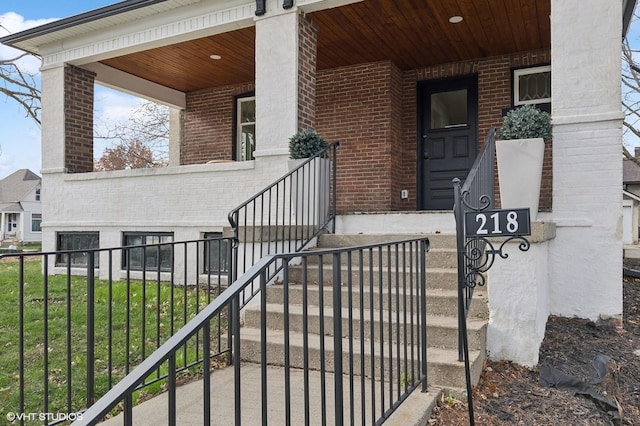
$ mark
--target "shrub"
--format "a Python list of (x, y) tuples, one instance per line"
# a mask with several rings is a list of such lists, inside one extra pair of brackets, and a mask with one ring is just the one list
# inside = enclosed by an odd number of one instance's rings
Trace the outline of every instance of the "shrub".
[(291, 159), (299, 159), (311, 157), (325, 149), (329, 146), (328, 142), (320, 136), (313, 130), (301, 130), (289, 139), (289, 150)]
[(499, 131), (499, 137), (504, 140), (514, 139), (541, 138), (546, 141), (551, 139), (551, 117), (549, 113), (540, 110), (532, 105), (526, 105), (509, 111), (504, 118), (503, 125)]

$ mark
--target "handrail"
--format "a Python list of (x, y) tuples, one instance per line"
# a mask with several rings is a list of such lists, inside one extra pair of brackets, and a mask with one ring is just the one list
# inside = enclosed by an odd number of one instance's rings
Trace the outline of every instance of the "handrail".
[[(228, 218), (235, 241), (232, 271), (232, 281), (246, 271), (248, 267), (265, 255), (286, 252), (299, 251), (304, 248), (331, 223), (331, 232), (335, 232), (336, 202), (337, 151), (341, 143), (333, 142), (325, 149), (306, 159), (286, 174), (251, 197), (228, 213)], [(269, 278), (276, 275), (283, 265), (276, 265), (268, 272)], [(252, 289), (243, 301), (243, 305), (255, 295), (257, 289)]]
[[(355, 247), (335, 249), (324, 249), (307, 252), (293, 252), (267, 255), (251, 266), (248, 270), (153, 353), (88, 409), (72, 425), (94, 425), (120, 403), (124, 400), (125, 424), (132, 424), (132, 394), (138, 385), (162, 364), (169, 361), (170, 376), (175, 373), (175, 361), (176, 353), (183, 344), (202, 330), (206, 336), (209, 321), (231, 304), (234, 317), (234, 329), (233, 351), (236, 380), (239, 380), (240, 366), (239, 306), (242, 293), (258, 278), (263, 296), (266, 288), (265, 274), (274, 263), (281, 262), (288, 267), (292, 259), (301, 257), (303, 268), (307, 265), (307, 258), (328, 256), (333, 259), (333, 281), (334, 311), (340, 311), (340, 296), (342, 284), (340, 277), (340, 255), (347, 253), (347, 258), (351, 260), (351, 253), (377, 249), (395, 247), (397, 254), (400, 247), (404, 250), (406, 246), (415, 247), (416, 263), (411, 260), (405, 266), (404, 277), (395, 272), (396, 285), (407, 285), (407, 275), (417, 273), (415, 300), (411, 289), (411, 312), (419, 316), (418, 336), (416, 335), (419, 345), (416, 375), (409, 377), (396, 376), (395, 380), (406, 380), (405, 393), (401, 395), (399, 387), (395, 393), (391, 378), (389, 384), (393, 394), (398, 393), (399, 400), (389, 403), (390, 408), (383, 413), (383, 418), (387, 417), (407, 396), (414, 389), (421, 384), (426, 390), (426, 293), (425, 256), (429, 248), (429, 241), (425, 237), (387, 243), (363, 245)], [(169, 384), (169, 424), (175, 424), (175, 384)], [(334, 321), (334, 342), (338, 342), (343, 338), (340, 329), (342, 320), (338, 314)], [(338, 360), (343, 354), (340, 350), (335, 361), (335, 369), (336, 383), (342, 383), (342, 368)], [(239, 417), (239, 405), (236, 405), (236, 424), (240, 424)], [(336, 384), (336, 404), (343, 399), (337, 396), (339, 384)], [(405, 349), (405, 375), (409, 376)], [(206, 378), (210, 373), (206, 364), (203, 374)], [(266, 323), (261, 323), (261, 328), (266, 329)], [(260, 303), (266, 303), (265, 295)], [(288, 282), (285, 278), (285, 290)], [(350, 264), (346, 266), (351, 271)], [(237, 397), (236, 404), (240, 404)], [(390, 281), (393, 275), (389, 274)]]
[(131, 394), (142, 381), (162, 364), (175, 355), (182, 345), (203, 328), (214, 317), (220, 313), (249, 285), (279, 256), (276, 255), (267, 255), (255, 264), (240, 278), (233, 283), (184, 326), (180, 329), (122, 380), (113, 387), (101, 398), (97, 401), (83, 413), (82, 418), (77, 420), (73, 425), (91, 425), (95, 424), (115, 407), (120, 401), (124, 400), (126, 395)]
[(486, 247), (483, 240), (475, 239), (471, 240), (467, 238), (464, 219), (465, 212), (471, 210), (484, 210), (489, 208), (494, 204), (495, 162), (495, 128), (491, 128), (486, 137), (481, 152), (477, 157), (463, 185), (460, 184), (460, 180), (456, 178), (453, 182), (454, 190), (454, 214), (456, 223), (458, 287), (458, 353), (459, 361), (464, 361), (467, 390), (467, 401), (469, 413), (470, 425), (474, 424), (472, 388), (471, 382), (466, 319), (469, 312), (474, 289), (476, 285), (484, 285), (484, 281), (477, 283), (469, 277), (469, 273), (472, 268), (482, 262)]
[[(462, 262), (459, 266), (459, 289), (462, 293), (459, 302), (463, 305), (465, 318), (468, 315), (475, 285), (469, 282), (468, 275), (470, 268), (475, 264), (482, 261), (482, 255), (485, 249), (484, 242), (480, 240), (467, 241), (463, 222), (464, 212), (471, 210), (485, 210), (494, 205), (495, 181), (495, 139), (496, 129), (492, 127), (486, 137), (482, 148), (464, 182), (455, 196), (454, 211), (456, 217), (458, 242), (458, 257)], [(454, 180), (454, 186), (459, 185), (459, 181)]]

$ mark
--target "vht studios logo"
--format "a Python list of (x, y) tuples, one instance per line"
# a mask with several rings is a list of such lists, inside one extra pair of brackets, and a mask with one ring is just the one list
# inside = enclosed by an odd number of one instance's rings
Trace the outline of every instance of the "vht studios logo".
[(9, 422), (24, 421), (38, 421), (57, 422), (69, 421), (82, 420), (82, 413), (23, 413), (9, 412), (6, 414), (6, 418)]

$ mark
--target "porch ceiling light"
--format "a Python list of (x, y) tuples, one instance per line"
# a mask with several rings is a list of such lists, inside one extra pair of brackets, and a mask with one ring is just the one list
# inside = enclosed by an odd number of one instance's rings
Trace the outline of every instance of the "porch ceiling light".
[(450, 23), (455, 24), (459, 23), (463, 21), (463, 17), (458, 15), (457, 15), (449, 17), (449, 21)]
[(222, 57), (220, 55), (216, 54), (212, 54), (211, 56), (210, 54), (210, 58), (214, 60), (220, 60)]

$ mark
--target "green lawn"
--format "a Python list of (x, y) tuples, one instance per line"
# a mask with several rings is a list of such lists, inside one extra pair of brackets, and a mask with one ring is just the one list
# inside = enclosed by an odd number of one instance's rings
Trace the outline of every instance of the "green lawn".
[[(44, 279), (40, 259), (25, 261), (23, 295), (24, 317), (24, 376), (25, 408), (20, 410), (19, 349), (19, 318), (20, 294), (17, 262), (0, 259), (0, 387), (0, 419), (8, 412), (38, 412), (68, 413), (83, 409), (87, 404), (87, 280), (83, 277), (50, 276)], [(206, 291), (171, 286), (166, 283), (148, 282), (143, 286), (141, 282), (95, 282), (95, 394), (97, 399), (134, 367), (190, 319), (211, 300)], [(201, 353), (201, 342), (198, 350), (195, 337), (184, 350), (178, 351), (178, 367), (194, 362)], [(136, 397), (146, 397), (162, 390), (163, 379), (143, 389)], [(217, 335), (219, 320), (215, 319), (212, 325), (212, 337)], [(198, 375), (200, 368), (196, 366), (182, 374)], [(45, 409), (45, 374), (48, 387), (48, 408)], [(149, 379), (157, 378), (167, 368), (163, 365), (161, 372), (152, 375)], [(48, 354), (48, 371), (45, 373), (45, 349)], [(48, 341), (45, 348), (45, 326), (48, 330)]]

